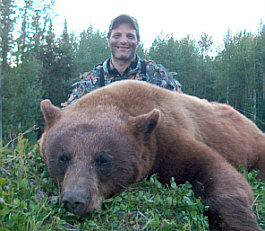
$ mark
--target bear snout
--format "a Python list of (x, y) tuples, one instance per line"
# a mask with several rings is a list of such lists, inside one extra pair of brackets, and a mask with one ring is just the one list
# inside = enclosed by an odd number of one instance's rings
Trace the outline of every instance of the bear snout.
[(64, 205), (64, 206), (68, 211), (78, 215), (83, 216), (87, 214), (88, 213), (87, 210), (91, 201), (91, 197), (84, 197), (84, 196), (81, 192), (67, 191), (63, 193), (62, 198), (62, 202)]

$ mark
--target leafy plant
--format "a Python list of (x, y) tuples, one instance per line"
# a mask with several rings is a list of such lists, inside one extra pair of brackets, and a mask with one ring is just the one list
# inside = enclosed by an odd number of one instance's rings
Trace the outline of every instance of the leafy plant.
[(248, 173), (243, 169), (243, 165), (239, 170), (245, 177), (248, 181), (252, 187), (252, 189), (254, 193), (254, 197), (255, 199), (253, 203), (253, 209), (257, 217), (259, 223), (262, 229), (265, 229), (265, 182), (260, 180), (256, 178), (258, 173), (259, 172), (255, 171), (254, 170)]

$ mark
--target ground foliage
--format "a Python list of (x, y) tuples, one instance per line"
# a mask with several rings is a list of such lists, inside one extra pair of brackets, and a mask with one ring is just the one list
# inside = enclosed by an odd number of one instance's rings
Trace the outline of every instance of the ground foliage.
[[(204, 213), (207, 209), (194, 195), (188, 182), (182, 185), (176, 185), (173, 178), (169, 186), (160, 184), (155, 175), (138, 183), (131, 185), (121, 193), (112, 198), (105, 200), (102, 209), (99, 213), (94, 213), (87, 217), (79, 217), (68, 212), (60, 205), (59, 190), (54, 186), (48, 173), (47, 168), (40, 153), (38, 144), (31, 145), (24, 139), (21, 133), (18, 138), (18, 145), (12, 150), (7, 147), (0, 147), (0, 154), (1, 165), (0, 172), (0, 231), (13, 230), (184, 230), (208, 230), (208, 220)], [(252, 186), (255, 196), (255, 200), (253, 204), (253, 209), (257, 216), (259, 223), (264, 230), (265, 226), (265, 183), (256, 179), (256, 172), (254, 171), (247, 173), (241, 170)]]

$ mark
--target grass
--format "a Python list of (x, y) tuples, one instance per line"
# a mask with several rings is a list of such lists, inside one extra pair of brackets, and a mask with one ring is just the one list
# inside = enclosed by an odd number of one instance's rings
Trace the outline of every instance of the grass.
[[(189, 183), (177, 186), (172, 178), (170, 187), (160, 184), (155, 175), (138, 183), (131, 185), (121, 193), (112, 198), (105, 200), (103, 206), (102, 211), (83, 218), (72, 214), (66, 211), (60, 204), (58, 189), (52, 183), (37, 144), (32, 146), (19, 134), (17, 147), (13, 150), (0, 147), (0, 157), (1, 161), (0, 174), (0, 231), (12, 230), (44, 230), (101, 230), (178, 230), (182, 231), (191, 230), (208, 230), (208, 219), (204, 216), (204, 212), (207, 208), (201, 204), (200, 199), (195, 198)], [(259, 223), (264, 230), (265, 226), (265, 183), (256, 179), (256, 172), (247, 173), (241, 170), (252, 186), (256, 198), (253, 204), (253, 209), (257, 216)]]

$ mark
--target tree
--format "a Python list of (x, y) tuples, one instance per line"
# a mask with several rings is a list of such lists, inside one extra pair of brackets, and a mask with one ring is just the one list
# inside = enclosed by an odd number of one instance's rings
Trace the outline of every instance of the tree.
[(40, 59), (42, 63), (42, 66), (40, 70), (40, 74), (39, 76), (41, 84), (43, 91), (43, 98), (50, 98), (50, 88), (55, 85), (53, 85), (51, 81), (52, 81), (52, 79), (50, 75), (52, 73), (53, 69), (53, 65), (55, 64), (56, 60), (56, 54), (55, 50), (56, 48), (55, 35), (53, 31), (53, 25), (51, 20), (50, 22), (49, 29), (46, 36), (45, 37), (45, 45), (44, 45), (40, 55)]
[(16, 66), (12, 62), (6, 75), (7, 77), (4, 83), (4, 91), (3, 93), (4, 101), (3, 105), (4, 109), (3, 120), (4, 118), (4, 136), (13, 135), (26, 130), (32, 125), (36, 125), (39, 120), (40, 116), (39, 104), (41, 100), (42, 92), (43, 92), (39, 81), (40, 68), (43, 67), (41, 57), (45, 37), (47, 20), (51, 18), (52, 4), (52, 0), (43, 1), (25, 0), (20, 2), (24, 5), (19, 9), (21, 20), (20, 34), (18, 38), (16, 38), (16, 45), (13, 49), (13, 54), (15, 54)]
[(52, 77), (56, 82), (56, 85), (55, 85), (57, 89), (55, 91), (56, 95), (53, 99), (55, 104), (59, 105), (67, 99), (69, 94), (71, 91), (71, 83), (73, 80), (77, 75), (76, 69), (75, 54), (75, 47), (76, 47), (74, 35), (69, 36), (68, 32), (67, 23), (65, 19), (64, 25), (64, 29), (62, 34), (57, 43), (55, 51), (56, 51), (56, 59), (55, 64), (53, 69), (53, 73), (50, 73)]
[(261, 28), (260, 32), (256, 38), (256, 47), (255, 49), (257, 66), (256, 70), (259, 77), (256, 83), (257, 89), (258, 89), (257, 94), (257, 104), (258, 116), (257, 123), (264, 131), (265, 129), (265, 123), (262, 121), (265, 121), (265, 26), (264, 24)]
[[(40, 65), (39, 61), (35, 58), (28, 58), (24, 61), (23, 65), (21, 64), (17, 67), (12, 68), (8, 73), (5, 80), (4, 85), (5, 89), (3, 99), (3, 120), (4, 124), (3, 128), (3, 133), (5, 140), (11, 139), (16, 136), (19, 132), (23, 132), (27, 130), (37, 124), (38, 120), (41, 115), (40, 113), (39, 104), (41, 100), (41, 89), (39, 85), (39, 73)], [(31, 140), (36, 140), (38, 134), (30, 133)]]
[(197, 83), (198, 81), (197, 76), (198, 78), (199, 64), (199, 55), (196, 49), (195, 45), (195, 41), (188, 36), (184, 38), (179, 41), (174, 40), (173, 36), (169, 37), (169, 36), (164, 37), (163, 35), (159, 35), (155, 40), (150, 49), (149, 54), (150, 58), (157, 62), (162, 64), (171, 71), (178, 73), (177, 78), (183, 85), (183, 91), (189, 94), (198, 95), (197, 89), (198, 89)]
[(223, 49), (220, 53), (215, 59), (215, 68), (217, 71), (215, 89), (215, 97), (217, 101), (222, 102), (229, 104), (230, 100), (230, 92), (231, 64), (231, 60), (234, 52), (233, 49), (234, 48), (233, 44), (233, 40), (230, 29), (228, 31), (225, 38), (224, 39), (224, 47)]
[(161, 33), (155, 40), (150, 49), (149, 54), (150, 58), (159, 63), (160, 63), (166, 67), (171, 71), (175, 71), (176, 55), (178, 51), (178, 42), (174, 40), (173, 36), (169, 37), (169, 36), (164, 37)]
[(148, 58), (146, 50), (145, 50), (143, 45), (141, 42), (137, 50), (137, 56), (138, 54), (140, 58), (143, 59), (147, 59)]
[(0, 5), (0, 39), (1, 55), (2, 59), (1, 61), (2, 65), (2, 69), (4, 70), (8, 67), (7, 58), (8, 52), (10, 51), (12, 42), (12, 34), (13, 28), (15, 21), (14, 15), (15, 13), (15, 8), (14, 1), (12, 0), (1, 0)]
[(10, 51), (12, 42), (12, 36), (13, 26), (15, 21), (14, 16), (15, 11), (14, 8), (15, 8), (13, 0), (1, 0), (0, 5), (0, 44), (1, 54), (0, 75), (0, 144), (2, 141), (2, 132), (3, 128), (2, 123), (3, 119), (2, 110), (2, 83), (4, 74), (7, 72), (8, 66), (7, 58), (8, 56), (8, 52)]
[(76, 54), (76, 59), (77, 69), (80, 73), (85, 72), (92, 69), (95, 65), (101, 63), (108, 57), (109, 57), (109, 50), (107, 44), (107, 40), (105, 36), (99, 33), (99, 31), (94, 32), (92, 26), (91, 26), (85, 31), (84, 31), (80, 34), (79, 43)]
[(22, 13), (22, 22), (21, 26), (20, 35), (16, 40), (17, 46), (17, 55), (16, 53), (17, 60), (17, 64), (23, 63), (24, 59), (24, 55), (29, 44), (29, 28), (30, 24), (31, 12), (33, 1), (29, 0), (24, 0), (24, 6), (20, 10)]
[(210, 100), (213, 100), (213, 86), (212, 65), (212, 61), (210, 55), (211, 49), (212, 43), (213, 45), (212, 37), (207, 35), (206, 33), (202, 33), (199, 41), (198, 42), (198, 46), (201, 57), (199, 60), (201, 64), (201, 68), (200, 73), (198, 73), (199, 78), (198, 79), (198, 86), (201, 86), (197, 88), (198, 92), (198, 96), (202, 98), (206, 98)]
[(258, 103), (260, 106), (260, 96), (262, 93), (261, 86), (262, 81), (260, 76), (258, 56), (257, 55), (259, 49), (257, 49), (257, 39), (250, 33), (244, 31), (232, 36), (229, 31), (226, 37), (224, 49), (216, 58), (215, 65), (219, 74), (216, 83), (215, 94), (220, 96), (218, 100), (228, 103), (244, 114), (255, 122), (259, 119)]

